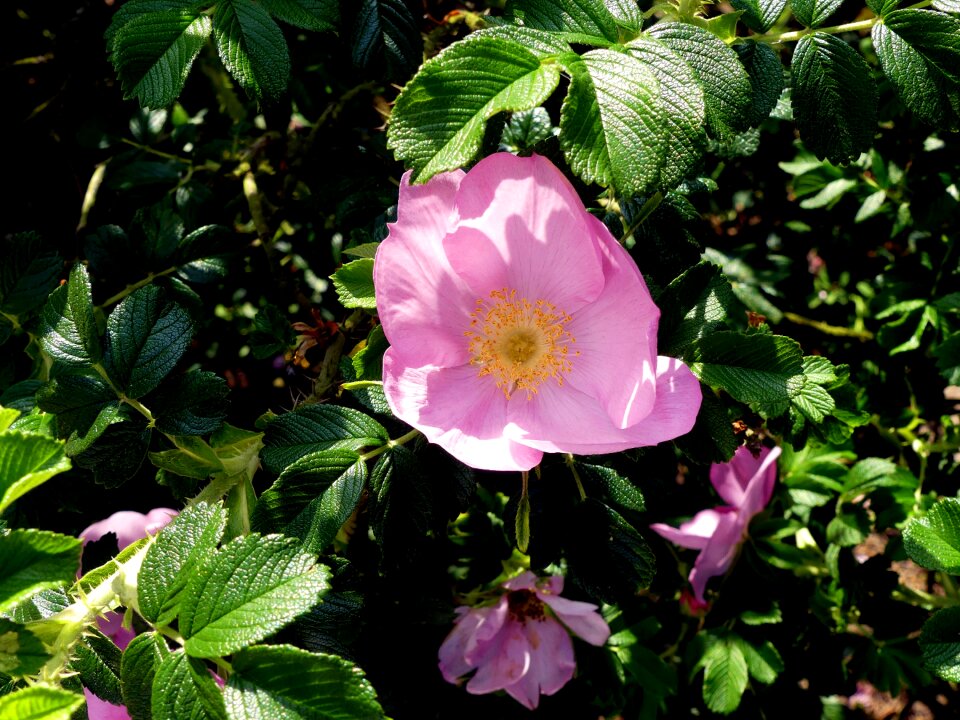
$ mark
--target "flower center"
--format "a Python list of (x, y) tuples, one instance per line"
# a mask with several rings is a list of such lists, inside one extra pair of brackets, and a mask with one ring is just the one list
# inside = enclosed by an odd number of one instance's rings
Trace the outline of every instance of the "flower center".
[(504, 288), (490, 292), (489, 298), (478, 298), (476, 308), (471, 314), (470, 329), (463, 333), (470, 338), (469, 349), (473, 364), (479, 367), (478, 377), (491, 375), (508, 400), (517, 389), (526, 391), (528, 400), (538, 392), (539, 385), (552, 377), (562, 386), (565, 375), (572, 370), (570, 358), (580, 354), (569, 347), (576, 339), (564, 328), (572, 319), (569, 315), (542, 298), (533, 302), (518, 296), (517, 291)]
[(545, 618), (544, 606), (535, 593), (529, 590), (524, 589), (510, 592), (508, 596), (508, 610), (511, 616), (518, 621), (525, 622), (528, 620), (543, 621)]

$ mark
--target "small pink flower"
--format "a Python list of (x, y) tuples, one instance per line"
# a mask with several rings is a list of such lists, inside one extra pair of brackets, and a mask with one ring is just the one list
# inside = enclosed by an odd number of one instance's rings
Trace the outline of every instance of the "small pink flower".
[(712, 509), (703, 510), (677, 528), (662, 524), (650, 525), (652, 529), (666, 539), (682, 547), (701, 550), (688, 577), (697, 601), (704, 602), (705, 587), (710, 578), (725, 574), (732, 565), (747, 532), (751, 519), (764, 508), (770, 500), (777, 473), (776, 461), (781, 451), (779, 447), (771, 448), (763, 447), (756, 457), (746, 446), (740, 446), (730, 462), (711, 465), (710, 480), (719, 495), (729, 504)]
[(571, 632), (592, 645), (603, 646), (610, 634), (609, 628), (593, 604), (562, 598), (563, 577), (554, 576), (538, 584), (533, 573), (525, 572), (502, 585), (507, 591), (494, 606), (475, 608), (460, 607), (453, 629), (441, 645), (439, 652), (439, 666), (444, 679), (451, 683), (459, 683), (464, 675), (476, 670), (465, 686), (471, 694), (483, 694), (503, 690), (529, 709), (537, 708), (540, 694), (553, 695), (573, 677), (575, 663)]
[(500, 152), (484, 159), (468, 172), (441, 173), (422, 186), (409, 185), (409, 174), (403, 177), (398, 204), (398, 219), (378, 249), (374, 271), (380, 321), (391, 345), (384, 357), (384, 391), (393, 413), (469, 466), (493, 470), (528, 470), (539, 463), (544, 452), (599, 454), (660, 443), (690, 431), (702, 400), (698, 381), (681, 361), (656, 355), (659, 312), (636, 265), (601, 222), (588, 213), (564, 175), (542, 156), (520, 157)]
[[(155, 534), (172, 520), (178, 514), (176, 510), (165, 508), (157, 508), (145, 514), (132, 511), (123, 511), (117, 512), (107, 518), (89, 526), (80, 533), (84, 545), (98, 540), (109, 533), (113, 533), (117, 537), (118, 549), (122, 550), (133, 543), (149, 534)], [(89, 690), (84, 688), (89, 720), (129, 720), (130, 717), (125, 707), (112, 704), (100, 699)], [(122, 627), (122, 615), (114, 612), (108, 612), (98, 619), (99, 629), (123, 651), (135, 635), (133, 631)]]

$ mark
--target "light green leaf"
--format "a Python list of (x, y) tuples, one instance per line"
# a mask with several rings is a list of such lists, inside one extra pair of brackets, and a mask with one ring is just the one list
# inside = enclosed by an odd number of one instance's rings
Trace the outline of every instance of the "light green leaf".
[(879, 190), (867, 196), (857, 213), (854, 219), (854, 223), (860, 223), (874, 216), (882, 210), (887, 198), (885, 190)]
[(87, 367), (94, 361), (86, 345), (90, 337), (80, 331), (78, 323), (85, 323), (84, 316), (91, 311), (89, 307), (89, 297), (77, 305), (73, 304), (82, 297), (82, 293), (72, 292), (69, 285), (63, 285), (53, 290), (42, 310), (38, 334), (38, 340), (45, 352), (59, 365), (74, 367)]
[(81, 543), (79, 539), (46, 531), (17, 529), (0, 536), (0, 611), (4, 610), (34, 593), (45, 588), (54, 588), (72, 581), (79, 566)]
[(759, 682), (767, 685), (772, 684), (784, 669), (783, 661), (775, 646), (768, 640), (759, 645), (754, 645), (740, 637), (733, 636), (744, 656), (750, 676)]
[(715, 638), (707, 647), (702, 662), (705, 668), (703, 690), (703, 697), (706, 704), (712, 711), (722, 714), (728, 714), (737, 709), (748, 682), (748, 666), (738, 637), (730, 635)]
[(924, 666), (942, 678), (951, 682), (960, 682), (960, 621), (960, 607), (949, 607), (938, 611), (924, 624), (919, 640), (924, 660)]
[(156, 670), (153, 682), (151, 706), (152, 720), (226, 720), (227, 716), (224, 706), (222, 694), (215, 680), (202, 662), (178, 650), (163, 658)]
[(376, 302), (373, 276), (374, 260), (369, 258), (360, 258), (343, 265), (330, 276), (335, 286), (340, 303), (346, 308), (362, 308), (372, 310), (376, 310)]
[(819, 157), (825, 157), (835, 164), (843, 164), (854, 160), (871, 145), (876, 127), (877, 91), (868, 65), (860, 54), (838, 36), (815, 32), (801, 38), (794, 51), (791, 71), (792, 102), (796, 123), (805, 146)]
[(859, 496), (870, 493), (879, 488), (903, 488), (916, 489), (919, 482), (908, 469), (899, 467), (889, 460), (872, 457), (868, 457), (856, 463), (850, 470), (845, 480), (841, 500), (845, 502), (851, 502)]
[(138, 597), (140, 613), (149, 621), (160, 626), (169, 624), (178, 614), (180, 596), (190, 579), (215, 551), (223, 535), (227, 519), (223, 507), (201, 503), (188, 507), (160, 532), (146, 553), (138, 578)]
[(261, 5), (274, 17), (293, 26), (309, 30), (319, 31), (334, 30), (339, 22), (339, 3), (335, 0), (260, 0)]
[(842, 4), (843, 0), (791, 0), (791, 7), (794, 15), (800, 23), (809, 28), (816, 28), (821, 26)]
[(359, 258), (374, 258), (381, 242), (368, 242), (351, 247), (343, 249), (341, 254)]
[(0, 720), (70, 720), (73, 713), (84, 704), (84, 696), (67, 691), (45, 686), (34, 686), (15, 691), (0, 698)]
[(22, 625), (11, 621), (5, 618), (0, 618), (0, 673), (17, 678), (38, 674), (44, 665), (50, 658), (50, 654), (37, 636)]
[(171, 104), (180, 94), (193, 63), (211, 33), (211, 22), (209, 16), (186, 9), (172, 9), (141, 14), (129, 20), (116, 32), (111, 45), (112, 54), (111, 58), (122, 85), (125, 99), (137, 98), (142, 107), (161, 108)]
[(638, 30), (642, 21), (635, 4), (604, 2), (592, 0), (510, 0), (505, 11), (505, 17), (516, 24), (554, 33), (570, 42), (604, 46), (621, 41), (619, 26), (631, 26)]
[(163, 659), (170, 654), (165, 641), (158, 632), (145, 632), (134, 637), (123, 652), (121, 659), (121, 687), (123, 704), (132, 718), (139, 720), (149, 720), (152, 716), (152, 687), (156, 673)]
[(748, 27), (759, 33), (765, 32), (773, 26), (786, 8), (787, 0), (731, 0), (731, 5), (737, 10), (743, 11), (742, 19)]
[(18, 432), (5, 432), (0, 435), (0, 513), (4, 512), (15, 500), (42, 484), (55, 475), (70, 469), (71, 465), (64, 452), (63, 443), (41, 435), (25, 434)]
[(290, 61), (286, 42), (280, 29), (261, 5), (248, 0), (222, 0), (216, 4), (213, 19), (213, 31), (217, 47), (223, 63), (242, 87), (261, 101), (275, 101), (285, 92), (290, 72)]
[(796, 341), (780, 336), (758, 334), (746, 335), (729, 331), (719, 331), (699, 339), (694, 347), (691, 368), (705, 383), (723, 388), (738, 401), (748, 403), (774, 403), (786, 401), (796, 393), (797, 388), (791, 385), (791, 379), (802, 374), (802, 352)]
[(910, 557), (919, 564), (927, 568), (944, 571), (955, 575), (960, 574), (960, 498), (944, 498), (937, 502), (924, 517), (911, 519), (904, 528), (903, 535), (904, 548)]
[(569, 92), (562, 106), (560, 126), (560, 145), (572, 170), (586, 182), (612, 187), (626, 195), (641, 194), (655, 187), (665, 160), (663, 112), (658, 101), (658, 83), (649, 66), (632, 55), (611, 50), (600, 49), (588, 52), (583, 57), (570, 53), (564, 54), (560, 61), (571, 77)]
[(300, 552), (297, 540), (276, 535), (261, 536), (254, 534), (236, 539), (224, 546), (192, 577), (181, 599), (179, 629), (186, 641), (184, 648), (189, 656), (203, 658), (224, 656), (265, 638), (314, 606), (328, 587), (329, 572), (325, 567), (316, 565), (316, 557)]
[(107, 348), (104, 362), (112, 380), (132, 398), (139, 398), (155, 389), (174, 367), (192, 341), (193, 325), (189, 315), (181, 306), (166, 300), (160, 287), (148, 285), (132, 293), (113, 309), (107, 321)]
[(279, 474), (288, 466), (307, 454), (323, 450), (341, 449), (356, 451), (366, 447), (373, 448), (381, 446), (390, 438), (384, 427), (362, 412), (336, 405), (313, 404), (300, 406), (292, 412), (279, 416), (268, 424), (264, 437), (264, 448), (261, 455), (264, 466), (271, 472)]
[(373, 720), (384, 717), (373, 688), (358, 667), (335, 655), (312, 653), (287, 645), (249, 647), (236, 655), (232, 663), (233, 670), (224, 692), (224, 698), (231, 720), (259, 720), (266, 717), (275, 720)]
[(707, 126), (710, 133), (719, 140), (730, 139), (747, 129), (753, 98), (753, 88), (749, 77), (735, 52), (713, 34), (695, 25), (672, 22), (659, 22), (648, 31), (650, 35), (677, 53), (690, 67), (704, 93)]
[(529, 109), (540, 105), (553, 92), (559, 80), (559, 67), (556, 62), (540, 56), (517, 41), (478, 32), (452, 45), (426, 63), (400, 94), (393, 109), (387, 143), (401, 160), (414, 168), (414, 181), (424, 182), (436, 174), (466, 165), (479, 151), (486, 121), (497, 113)]

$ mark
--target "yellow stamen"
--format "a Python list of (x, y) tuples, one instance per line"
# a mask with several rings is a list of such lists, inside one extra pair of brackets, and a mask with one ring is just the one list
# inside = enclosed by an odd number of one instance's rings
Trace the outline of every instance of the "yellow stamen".
[(478, 298), (476, 308), (471, 315), (470, 329), (463, 333), (470, 338), (469, 349), (473, 364), (479, 367), (478, 377), (491, 376), (508, 399), (516, 389), (525, 390), (528, 400), (534, 396), (543, 382), (553, 377), (562, 386), (565, 377), (572, 369), (571, 359), (580, 353), (569, 348), (576, 340), (565, 328), (572, 317), (543, 299), (532, 302), (518, 295), (516, 290), (504, 288), (490, 292), (489, 298)]

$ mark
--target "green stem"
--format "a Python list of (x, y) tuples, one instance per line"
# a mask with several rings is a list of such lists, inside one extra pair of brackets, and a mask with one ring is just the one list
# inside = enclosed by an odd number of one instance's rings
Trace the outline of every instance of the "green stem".
[(91, 366), (113, 391), (117, 396), (120, 401), (127, 404), (139, 412), (148, 422), (148, 427), (155, 427), (155, 419), (149, 409), (137, 400), (129, 397), (113, 383), (106, 370), (100, 363), (93, 363)]
[(396, 439), (388, 440), (385, 444), (362, 455), (358, 459), (365, 462), (382, 454), (393, 447), (404, 445), (419, 436), (420, 432), (414, 429)]
[(576, 467), (574, 455), (568, 453), (565, 457), (565, 461), (573, 477), (580, 495), (581, 501), (588, 499), (580, 477), (580, 476)]
[(383, 387), (383, 381), (363, 380), (361, 381), (355, 381), (343, 383), (341, 384), (341, 388), (345, 390), (352, 390), (376, 386)]
[(123, 290), (112, 296), (96, 307), (99, 309), (104, 309), (122, 300), (129, 295), (139, 289), (149, 284), (157, 278), (169, 275), (179, 269), (175, 266), (155, 273), (151, 272), (144, 278), (134, 283), (129, 285)]
[(141, 151), (171, 160), (187, 164), (192, 164), (192, 160), (154, 149), (148, 146), (137, 143), (127, 138), (122, 138), (121, 141)]
[[(769, 33), (751, 36), (747, 39), (759, 42), (763, 42), (772, 44), (796, 41), (807, 35), (814, 33), (835, 34), (847, 32), (856, 32), (870, 29), (883, 20), (879, 17), (874, 17), (869, 19), (847, 23), (829, 27), (817, 28), (807, 28), (793, 31)], [(923, 0), (908, 7), (911, 9), (920, 9), (932, 5), (932, 0)]]
[(829, 335), (841, 337), (849, 337), (856, 338), (862, 341), (868, 341), (874, 338), (873, 333), (865, 330), (861, 330), (831, 325), (824, 322), (815, 320), (790, 312), (784, 312), (784, 318), (796, 324), (811, 327)]

